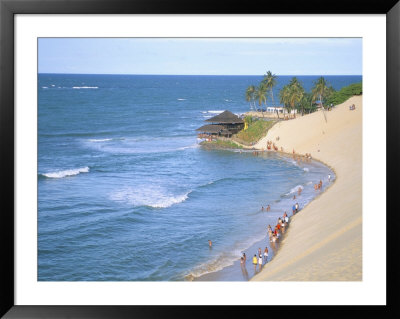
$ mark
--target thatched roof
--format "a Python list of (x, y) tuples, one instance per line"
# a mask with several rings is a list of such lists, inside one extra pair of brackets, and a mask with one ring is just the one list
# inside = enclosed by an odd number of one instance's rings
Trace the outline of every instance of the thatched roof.
[(227, 110), (225, 110), (225, 111), (211, 118), (206, 120), (206, 122), (218, 123), (231, 124), (235, 124), (244, 123), (244, 121), (238, 117), (238, 116)]
[(217, 133), (221, 132), (224, 128), (223, 126), (219, 125), (207, 124), (209, 125), (205, 125), (195, 130), (198, 131), (209, 133)]

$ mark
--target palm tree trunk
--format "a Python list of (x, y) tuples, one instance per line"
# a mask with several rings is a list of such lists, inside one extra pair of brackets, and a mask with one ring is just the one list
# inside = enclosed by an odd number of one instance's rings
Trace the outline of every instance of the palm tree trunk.
[(325, 121), (327, 124), (327, 120), (326, 115), (324, 111), (324, 108), (322, 103), (321, 94), (320, 95), (320, 102), (322, 107), (322, 111), (324, 116)]

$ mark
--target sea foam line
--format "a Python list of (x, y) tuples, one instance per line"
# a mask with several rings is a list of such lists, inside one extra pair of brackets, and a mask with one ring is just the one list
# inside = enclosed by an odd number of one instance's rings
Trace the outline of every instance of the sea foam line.
[(181, 203), (185, 201), (188, 197), (192, 190), (180, 195), (174, 195), (170, 194), (163, 189), (159, 187), (151, 188), (151, 189), (145, 186), (144, 187), (134, 188), (128, 187), (111, 194), (110, 199), (116, 201), (128, 203), (129, 205), (136, 206), (146, 206), (154, 208), (167, 208), (173, 205)]
[(93, 87), (89, 86), (85, 86), (79, 87), (75, 86), (71, 88), (76, 89), (97, 89), (100, 87), (95, 86)]
[(45, 173), (43, 174), (42, 175), (49, 178), (61, 178), (69, 176), (73, 176), (77, 175), (81, 173), (85, 173), (89, 172), (89, 167), (83, 167), (81, 168), (73, 169), (56, 171), (56, 172)]

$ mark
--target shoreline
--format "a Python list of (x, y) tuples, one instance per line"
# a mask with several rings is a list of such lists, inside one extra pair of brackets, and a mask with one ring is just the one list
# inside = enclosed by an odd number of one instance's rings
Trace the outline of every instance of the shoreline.
[[(254, 147), (259, 150), (265, 149), (268, 140), (274, 141), (279, 148), (283, 147), (286, 154), (293, 155), (290, 151), (295, 150), (297, 155), (311, 153), (313, 160), (318, 161), (333, 171), (335, 175), (335, 181), (323, 192), (317, 196), (296, 215), (291, 217), (290, 226), (280, 243), (280, 247), (272, 260), (263, 268), (261, 272), (249, 280), (254, 281), (358, 281), (362, 280), (362, 221), (361, 200), (362, 176), (361, 172), (362, 156), (362, 96), (354, 96), (328, 112), (319, 111), (290, 121), (280, 122), (270, 129), (265, 137), (260, 140)], [(352, 111), (347, 107), (355, 103), (356, 109)], [(300, 136), (299, 131), (305, 133)]]
[[(271, 201), (272, 211), (264, 213), (263, 219), (268, 218), (262, 222), (265, 226), (265, 232), (255, 241), (240, 251), (250, 257), (258, 250), (256, 248), (268, 246), (269, 252), (268, 262), (263, 264), (264, 267), (273, 260), (274, 257), (279, 250), (280, 244), (290, 228), (290, 220), (284, 233), (281, 233), (281, 239), (274, 243), (272, 243), (266, 234), (267, 224), (275, 225), (279, 216), (282, 217), (283, 211), (287, 211), (290, 219), (293, 217), (291, 209), (295, 202), (299, 202), (300, 208), (299, 213), (314, 200), (319, 197), (334, 184), (336, 177), (335, 173), (326, 165), (320, 161), (314, 159), (306, 162), (301, 162), (297, 161), (297, 166), (306, 167), (313, 170), (318, 167), (323, 167), (325, 171), (317, 180), (324, 179), (324, 184), (321, 190), (316, 191), (306, 184), (302, 185), (304, 192), (299, 197), (296, 190), (293, 194), (289, 189), (277, 199)], [(224, 266), (220, 269), (211, 271), (197, 276), (190, 275), (184, 280), (195, 281), (248, 281), (260, 272), (258, 268), (254, 274), (250, 259), (243, 267), (240, 263), (240, 255), (239, 257), (229, 265)], [(292, 156), (281, 152), (265, 151), (258, 155), (261, 156), (268, 153), (275, 154), (279, 157), (284, 157), (288, 161), (292, 161)], [(323, 178), (331, 173), (332, 180), (329, 182)], [(296, 199), (291, 198), (295, 193)], [(250, 150), (245, 150), (245, 152), (250, 152)]]

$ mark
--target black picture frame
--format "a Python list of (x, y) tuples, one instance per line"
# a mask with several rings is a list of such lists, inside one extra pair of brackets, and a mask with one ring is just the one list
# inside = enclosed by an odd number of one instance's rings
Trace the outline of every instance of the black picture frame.
[(386, 168), (387, 186), (386, 200), (387, 232), (387, 305), (374, 307), (360, 306), (353, 307), (345, 306), (329, 306), (329, 315), (342, 316), (368, 315), (390, 317), (399, 316), (396, 294), (396, 287), (399, 282), (396, 257), (398, 238), (396, 231), (398, 216), (394, 200), (396, 190), (395, 183), (398, 175), (399, 151), (398, 147), (400, 95), (399, 68), (400, 26), (400, 3), (395, 0), (386, 1), (360, 0), (291, 1), (279, 2), (255, 1), (250, 5), (246, 2), (239, 3), (218, 1), (144, 0), (131, 1), (127, 0), (0, 0), (0, 128), (0, 146), (1, 150), (0, 163), (0, 180), (2, 185), (0, 214), (1, 226), (0, 236), (1, 248), (0, 314), (6, 318), (129, 318), (192, 317), (239, 315), (237, 316), (261, 315), (260, 311), (266, 315), (295, 315), (320, 315), (328, 311), (327, 307), (289, 306), (284, 309), (280, 306), (271, 306), (266, 309), (251, 307), (197, 306), (41, 306), (15, 305), (14, 300), (15, 291), (14, 284), (14, 194), (15, 181), (14, 128), (14, 15), (19, 14), (176, 14), (334, 14), (385, 14), (387, 21), (386, 37), (387, 49), (387, 80), (386, 121), (387, 129), (386, 152), (387, 164)]

